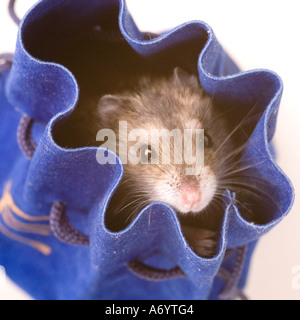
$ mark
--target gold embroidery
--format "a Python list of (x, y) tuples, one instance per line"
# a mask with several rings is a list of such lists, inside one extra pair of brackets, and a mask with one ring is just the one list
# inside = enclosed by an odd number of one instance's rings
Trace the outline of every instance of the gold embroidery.
[[(0, 202), (0, 215), (2, 218), (4, 223), (0, 222), (0, 232), (12, 239), (21, 242), (34, 248), (46, 255), (49, 255), (51, 252), (51, 248), (41, 242), (26, 238), (11, 231), (6, 227), (8, 227), (15, 231), (36, 234), (46, 236), (50, 234), (50, 229), (49, 224), (33, 223), (30, 222), (34, 222), (49, 221), (49, 216), (36, 216), (38, 217), (31, 216), (25, 213), (16, 206), (10, 192), (12, 183), (10, 180), (4, 187), (2, 199), (1, 197)], [(13, 216), (15, 215), (25, 220), (30, 221), (25, 223), (20, 221)]]
[(38, 250), (43, 253), (43, 254), (48, 255), (51, 253), (51, 248), (48, 246), (40, 242), (33, 240), (31, 240), (29, 239), (14, 233), (10, 231), (1, 223), (0, 224), (0, 232), (1, 232), (8, 237), (19, 242), (26, 244)]
[(3, 196), (1, 200), (0, 201), (0, 212), (2, 211), (4, 207), (10, 207), (12, 211), (14, 211), (16, 215), (26, 220), (33, 221), (49, 221), (49, 216), (41, 216), (37, 217), (31, 216), (25, 213), (18, 208), (15, 204), (10, 193), (12, 182), (8, 181), (4, 187)]

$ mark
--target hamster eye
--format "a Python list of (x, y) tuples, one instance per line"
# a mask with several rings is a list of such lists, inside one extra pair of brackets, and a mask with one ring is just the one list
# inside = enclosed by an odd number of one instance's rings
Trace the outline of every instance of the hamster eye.
[(156, 153), (154, 149), (151, 145), (142, 145), (141, 148), (141, 162), (144, 163), (149, 163), (150, 161), (156, 157)]
[(208, 148), (212, 147), (213, 143), (211, 138), (205, 131), (204, 136), (204, 145), (207, 149)]

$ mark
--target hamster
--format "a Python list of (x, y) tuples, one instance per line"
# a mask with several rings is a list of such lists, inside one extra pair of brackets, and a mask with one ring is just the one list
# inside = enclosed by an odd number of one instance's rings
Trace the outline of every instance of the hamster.
[[(207, 95), (201, 87), (197, 76), (189, 73), (177, 66), (170, 75), (157, 77), (148, 75), (138, 77), (133, 88), (115, 93), (104, 94), (99, 100), (93, 116), (97, 121), (97, 129), (108, 128), (114, 131), (116, 135), (116, 152), (119, 157), (125, 156), (119, 153), (119, 147), (124, 137), (120, 129), (120, 121), (127, 124), (127, 133), (132, 130), (137, 129), (144, 133), (139, 136), (139, 147), (136, 153), (147, 163), (133, 163), (129, 161), (124, 165), (124, 174), (121, 182), (110, 202), (107, 214), (107, 220), (113, 230), (119, 230), (132, 221), (141, 209), (152, 202), (162, 202), (171, 206), (177, 213), (179, 218), (182, 222), (182, 231), (191, 248), (199, 255), (203, 257), (212, 257), (216, 252), (216, 225), (222, 211), (222, 198), (226, 188), (222, 180), (225, 171), (232, 167), (232, 161), (238, 153), (232, 151), (239, 149), (232, 138), (231, 130), (226, 120), (214, 106), (213, 99)], [(149, 144), (149, 137), (157, 129), (167, 133), (175, 129), (183, 130), (190, 129), (192, 134), (191, 138), (194, 146), (197, 129), (204, 129), (204, 133), (202, 145), (204, 149), (204, 164), (194, 163), (188, 164), (184, 162), (177, 163), (174, 156), (180, 148), (176, 149), (175, 137), (170, 144), (170, 163), (162, 163), (162, 148)], [(127, 148), (124, 152), (134, 145), (137, 141), (127, 141)], [(187, 174), (186, 168), (194, 169), (195, 174)], [(161, 160), (154, 164), (153, 157)], [(193, 149), (193, 156), (197, 151)], [(163, 140), (163, 135), (158, 138)]]

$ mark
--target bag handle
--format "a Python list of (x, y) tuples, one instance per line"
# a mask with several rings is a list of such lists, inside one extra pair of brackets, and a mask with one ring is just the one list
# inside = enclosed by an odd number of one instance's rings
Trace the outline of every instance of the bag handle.
[(236, 250), (236, 257), (234, 266), (231, 273), (224, 268), (220, 268), (217, 275), (219, 277), (225, 282), (225, 286), (219, 295), (219, 298), (223, 300), (231, 300), (238, 296), (242, 300), (248, 300), (244, 293), (238, 288), (238, 284), (242, 274), (246, 258), (247, 250), (247, 246), (246, 245), (235, 248), (237, 249), (233, 250), (232, 248), (232, 252)]
[(34, 153), (36, 149), (36, 144), (32, 136), (31, 132), (34, 122), (34, 120), (28, 116), (27, 115), (23, 115), (20, 120), (19, 123), (17, 130), (17, 141), (20, 148), (24, 155), (30, 159), (32, 158)]
[(4, 53), (0, 54), (0, 74), (5, 71), (9, 69), (10, 68), (12, 64), (13, 58), (14, 55), (11, 53)]
[(73, 227), (70, 222), (66, 214), (65, 206), (66, 207), (65, 203), (58, 201), (59, 202), (54, 202), (51, 208), (50, 213), (50, 217), (49, 221), (51, 230), (55, 236), (57, 238), (61, 241), (69, 244), (78, 245), (82, 245), (89, 246), (89, 236), (86, 235)]
[(160, 269), (153, 267), (147, 265), (137, 260), (130, 261), (127, 265), (128, 270), (132, 272), (136, 276), (146, 280), (153, 281), (160, 281), (172, 279), (177, 278), (181, 278), (186, 277), (185, 273), (178, 266), (171, 269), (170, 270)]
[(18, 26), (21, 20), (17, 15), (15, 11), (15, 4), (16, 0), (10, 0), (8, 5), (8, 9), (10, 16), (14, 22), (15, 22)]

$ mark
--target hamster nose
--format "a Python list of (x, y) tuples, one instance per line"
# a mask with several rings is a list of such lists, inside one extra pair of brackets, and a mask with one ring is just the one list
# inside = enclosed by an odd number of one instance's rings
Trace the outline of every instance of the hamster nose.
[(183, 203), (187, 205), (191, 205), (198, 204), (201, 200), (201, 193), (199, 187), (195, 185), (191, 184), (185, 184), (181, 186), (181, 198)]

